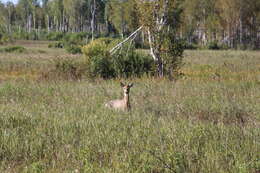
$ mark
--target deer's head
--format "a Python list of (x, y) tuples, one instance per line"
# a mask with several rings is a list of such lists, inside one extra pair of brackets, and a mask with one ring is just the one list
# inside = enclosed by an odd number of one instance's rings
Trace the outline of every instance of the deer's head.
[(133, 83), (132, 83), (125, 85), (124, 83), (120, 82), (120, 84), (123, 89), (125, 95), (128, 95), (130, 91), (130, 89), (133, 85)]

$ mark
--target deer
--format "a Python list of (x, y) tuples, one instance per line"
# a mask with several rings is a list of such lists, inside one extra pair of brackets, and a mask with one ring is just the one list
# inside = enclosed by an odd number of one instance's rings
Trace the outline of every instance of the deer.
[(120, 82), (120, 84), (123, 90), (124, 96), (122, 99), (114, 100), (112, 100), (106, 103), (105, 106), (105, 107), (117, 110), (130, 111), (131, 107), (129, 99), (130, 88), (133, 86), (133, 83), (125, 85), (124, 83)]

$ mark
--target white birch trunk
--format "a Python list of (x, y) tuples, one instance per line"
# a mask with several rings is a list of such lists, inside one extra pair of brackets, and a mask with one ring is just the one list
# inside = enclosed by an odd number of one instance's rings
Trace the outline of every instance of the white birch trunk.
[(93, 3), (91, 9), (91, 16), (92, 14), (91, 19), (91, 26), (92, 40), (93, 42), (94, 38), (95, 25), (95, 21), (96, 9), (96, 0), (93, 0)]

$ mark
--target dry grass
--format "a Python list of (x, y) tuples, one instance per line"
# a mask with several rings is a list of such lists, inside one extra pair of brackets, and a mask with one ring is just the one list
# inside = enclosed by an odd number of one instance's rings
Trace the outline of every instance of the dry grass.
[(134, 85), (131, 91), (131, 100), (133, 111), (126, 113), (104, 109), (104, 103), (109, 100), (121, 97), (122, 92), (118, 80), (73, 81), (63, 80), (38, 80), (41, 73), (52, 68), (54, 60), (59, 56), (72, 57), (59, 49), (60, 54), (54, 50), (46, 48), (44, 43), (40, 47), (28, 48), (32, 53), (36, 49), (44, 49), (46, 53), (4, 54), (0, 54), (0, 104), (0, 172), (155, 172), (201, 172), (210, 173), (215, 172), (254, 173), (260, 170), (260, 127), (260, 65), (260, 59), (259, 52), (239, 51), (185, 51), (185, 64), (182, 70), (184, 77), (176, 82), (145, 77), (138, 79), (132, 79)]

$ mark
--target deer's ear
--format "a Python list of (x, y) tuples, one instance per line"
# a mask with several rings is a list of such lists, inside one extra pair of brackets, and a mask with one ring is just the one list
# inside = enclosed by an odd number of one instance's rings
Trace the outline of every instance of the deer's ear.
[(133, 83), (132, 83), (128, 85), (131, 89), (132, 85), (133, 87)]
[(120, 86), (123, 87), (125, 86), (125, 84), (121, 82), (120, 81)]

